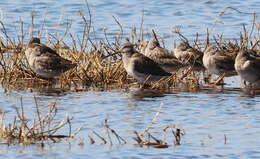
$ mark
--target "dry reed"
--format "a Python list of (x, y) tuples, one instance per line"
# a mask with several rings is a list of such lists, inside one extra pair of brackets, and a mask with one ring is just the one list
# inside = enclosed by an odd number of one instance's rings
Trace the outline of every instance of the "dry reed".
[[(73, 35), (70, 31), (72, 24), (68, 23), (63, 37), (51, 34), (46, 34), (46, 40), (50, 45), (54, 49), (62, 56), (78, 64), (77, 67), (63, 74), (51, 81), (38, 78), (28, 65), (24, 52), (26, 48), (26, 43), (25, 41), (27, 33), (24, 28), (22, 20), (19, 25), (20, 30), (18, 35), (23, 35), (11, 39), (2, 21), (0, 23), (2, 27), (2, 36), (0, 39), (0, 79), (3, 86), (6, 87), (19, 90), (24, 89), (38, 87), (54, 87), (79, 91), (87, 89), (96, 89), (105, 90), (115, 88), (126, 88), (136, 80), (128, 76), (123, 67), (119, 51), (124, 41), (123, 39), (124, 29), (117, 18), (113, 17), (120, 30), (112, 39), (108, 37), (106, 30), (104, 30), (104, 39), (98, 41), (92, 37), (91, 32), (96, 32), (92, 22), (91, 11), (86, 15), (80, 12), (79, 14), (83, 22), (83, 35)], [(259, 38), (253, 36), (253, 32), (259, 32), (259, 26), (256, 22), (255, 13), (252, 25), (248, 30), (244, 25), (240, 38), (228, 39), (224, 39), (222, 34), (210, 36), (208, 29), (205, 40), (199, 40), (198, 33), (196, 38), (191, 42), (178, 30), (172, 31), (179, 36), (181, 40), (185, 41), (195, 48), (203, 52), (209, 45), (217, 45), (222, 52), (234, 58), (239, 50), (246, 48), (251, 48), (259, 51)], [(184, 69), (176, 72), (170, 77), (153, 83), (148, 87), (152, 89), (164, 89), (184, 87), (191, 91), (196, 91), (207, 85), (203, 85), (204, 79), (200, 77), (199, 73), (190, 69)], [(144, 31), (142, 27), (142, 21), (140, 33), (137, 33), (137, 29), (133, 28), (128, 40), (137, 45), (137, 49), (142, 48), (138, 45), (145, 43), (144, 38)], [(29, 31), (29, 35), (32, 35), (34, 16), (32, 13), (32, 20)], [(38, 31), (39, 36), (43, 36), (43, 29)], [(159, 39), (158, 35), (155, 36)]]
[[(47, 141), (51, 140), (53, 142), (57, 142), (65, 138), (71, 138), (75, 136), (76, 132), (72, 135), (71, 128), (71, 118), (67, 117), (62, 120), (58, 120), (55, 118), (57, 114), (56, 102), (49, 104), (47, 113), (42, 113), (39, 108), (35, 97), (36, 108), (35, 117), (34, 119), (28, 118), (24, 110), (23, 103), (21, 97), (21, 104), (20, 108), (16, 108), (16, 113), (17, 113), (12, 122), (8, 123), (5, 118), (5, 113), (2, 111), (0, 115), (0, 138), (5, 140), (7, 145), (16, 143), (27, 144), (35, 144), (39, 143), (43, 144)], [(67, 135), (56, 134), (66, 126), (67, 124), (69, 129)]]

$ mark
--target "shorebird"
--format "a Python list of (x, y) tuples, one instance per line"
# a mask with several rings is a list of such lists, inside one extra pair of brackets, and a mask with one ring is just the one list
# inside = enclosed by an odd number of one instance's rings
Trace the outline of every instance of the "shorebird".
[(76, 64), (60, 56), (56, 51), (45, 45), (40, 43), (40, 39), (38, 38), (31, 38), (25, 51), (25, 54), (30, 67), (37, 75), (43, 78), (48, 78), (46, 79), (52, 78), (61, 74), (77, 66), (76, 65)]
[(159, 64), (154, 61), (148, 57), (136, 51), (133, 44), (129, 43), (125, 43), (127, 44), (124, 44), (121, 50), (124, 67), (126, 71), (129, 75), (133, 77), (139, 82), (148, 82), (148, 83), (159, 80), (164, 77), (172, 76), (171, 75), (171, 73), (169, 73), (162, 69), (159, 65)]
[(256, 82), (260, 80), (260, 56), (253, 50), (241, 50), (236, 57), (235, 62), (235, 68), (237, 72), (242, 79), (243, 80), (248, 81), (246, 82), (252, 83)]
[(222, 79), (226, 76), (233, 76), (237, 74), (234, 67), (234, 63), (235, 63), (234, 59), (230, 56), (228, 56), (221, 52), (217, 47), (218, 46), (209, 46), (205, 51), (203, 57), (203, 63), (205, 67), (210, 73), (215, 74), (220, 76), (219, 79), (214, 83), (216, 84)]
[(203, 68), (203, 64), (202, 60), (203, 54), (202, 52), (190, 46), (188, 42), (181, 42), (174, 50), (174, 54), (177, 59), (184, 63), (195, 66), (195, 67), (199, 67)]
[(214, 74), (221, 75), (226, 72), (226, 76), (232, 76), (237, 74), (235, 71), (234, 64), (235, 62), (233, 58), (224, 54), (215, 46), (210, 46), (205, 50), (203, 58), (203, 62), (204, 66), (208, 69), (209, 72)]
[(164, 48), (161, 47), (158, 40), (156, 38), (152, 38), (148, 43), (145, 49), (143, 54), (148, 57), (155, 61), (155, 62), (159, 64), (159, 66), (165, 70), (167, 72), (173, 72), (178, 71), (179, 68), (186, 66), (186, 65), (182, 63), (175, 57), (173, 53)]

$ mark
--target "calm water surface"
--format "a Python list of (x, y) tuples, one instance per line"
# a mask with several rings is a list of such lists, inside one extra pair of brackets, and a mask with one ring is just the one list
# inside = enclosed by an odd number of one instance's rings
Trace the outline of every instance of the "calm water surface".
[[(227, 81), (229, 90), (204, 90), (197, 93), (175, 92), (161, 92), (141, 91), (137, 89), (117, 90), (106, 92), (90, 91), (84, 92), (46, 93), (39, 91), (20, 91), (0, 89), (0, 108), (5, 111), (7, 120), (11, 121), (16, 114), (14, 109), (20, 106), (20, 100), (22, 96), (25, 113), (33, 118), (31, 111), (35, 111), (34, 95), (42, 111), (46, 108), (47, 103), (58, 101), (58, 118), (62, 119), (67, 116), (73, 116), (72, 127), (73, 131), (85, 123), (84, 128), (76, 138), (68, 141), (46, 144), (43, 148), (37, 145), (21, 146), (0, 144), (0, 158), (77, 158), (192, 158), (260, 158), (260, 145), (258, 140), (260, 136), (260, 100), (259, 96), (248, 96), (238, 89), (239, 85), (239, 77), (233, 77)], [(158, 1), (153, 0), (149, 1), (139, 0), (126, 1), (89, 0), (89, 4), (93, 17), (93, 23), (98, 31), (97, 38), (103, 38), (102, 30), (105, 26), (108, 32), (112, 35), (120, 30), (112, 16), (116, 16), (126, 29), (124, 34), (128, 34), (131, 27), (135, 26), (139, 29), (142, 13), (144, 9), (144, 24), (146, 31), (154, 27), (162, 37), (175, 38), (171, 32), (173, 28), (180, 27), (184, 35), (191, 39), (195, 37), (197, 31), (203, 36), (207, 27), (213, 32), (223, 32), (226, 37), (238, 37), (242, 23), (249, 27), (253, 16), (249, 14), (240, 14), (230, 10), (221, 18), (217, 16), (220, 11), (229, 6), (237, 8), (245, 12), (255, 12), (259, 15), (260, 3), (256, 0), (244, 1), (240, 0), (220, 1), (215, 0), (207, 1), (164, 0)], [(35, 12), (35, 31), (40, 30), (42, 22), (46, 19), (44, 29), (51, 33), (58, 32), (62, 33), (65, 29), (66, 21), (73, 23), (72, 32), (79, 35), (82, 33), (82, 21), (78, 12), (81, 11), (87, 14), (86, 6), (84, 1), (73, 2), (68, 0), (64, 1), (40, 0), (36, 1), (28, 0), (1, 0), (0, 4), (1, 18), (10, 36), (17, 37), (14, 27), (22, 19), (29, 28), (31, 12)], [(162, 130), (166, 125), (175, 124), (179, 127), (184, 129), (186, 134), (182, 137), (181, 146), (173, 146), (167, 149), (159, 149), (135, 146), (133, 130), (142, 131), (150, 124), (153, 117), (159, 110), (161, 113), (156, 123), (151, 131), (156, 137), (161, 138)], [(88, 135), (94, 136), (90, 130), (98, 131), (103, 135), (102, 124), (104, 119), (108, 119), (111, 127), (127, 140), (127, 144), (121, 146), (115, 142), (113, 146), (105, 145), (98, 139), (96, 144), (90, 145), (88, 139)], [(169, 134), (167, 142), (172, 145), (172, 138)], [(64, 128), (61, 133), (66, 133), (68, 129)], [(81, 139), (85, 145), (79, 145)], [(170, 41), (167, 46), (172, 47)], [(227, 139), (225, 144), (224, 134)]]

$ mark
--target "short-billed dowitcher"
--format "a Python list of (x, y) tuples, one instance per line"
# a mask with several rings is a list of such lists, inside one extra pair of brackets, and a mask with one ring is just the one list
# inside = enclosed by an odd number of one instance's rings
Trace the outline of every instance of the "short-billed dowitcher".
[(217, 47), (218, 46), (209, 46), (205, 51), (203, 57), (203, 63), (204, 65), (210, 73), (216, 74), (219, 75), (223, 75), (225, 72), (225, 76), (232, 76), (238, 74), (235, 72), (234, 63), (235, 63), (234, 59), (230, 56), (228, 56), (221, 52)]
[(174, 53), (175, 57), (183, 63), (185, 63), (196, 67), (199, 68), (203, 69), (203, 64), (202, 60), (203, 54), (202, 52), (190, 46), (188, 42), (182, 42), (174, 49)]
[(133, 44), (129, 43), (126, 43), (122, 48), (121, 50), (124, 67), (128, 74), (133, 77), (139, 82), (150, 82), (160, 80), (161, 78), (170, 76), (171, 74), (162, 69), (159, 65), (159, 64), (154, 61), (148, 57), (136, 51)]
[(40, 39), (38, 38), (31, 38), (26, 49), (25, 54), (30, 67), (37, 75), (43, 78), (52, 78), (61, 74), (72, 68), (76, 67), (76, 64), (75, 64), (68, 60), (58, 55), (56, 51), (45, 45), (40, 43)]
[(253, 50), (241, 50), (236, 57), (235, 62), (235, 68), (241, 79), (246, 81), (250, 83), (252, 83), (256, 82), (260, 80), (260, 56)]
[(187, 66), (182, 63), (175, 57), (173, 53), (166, 49), (161, 47), (158, 40), (155, 38), (154, 38), (150, 40), (147, 45), (144, 52), (144, 55), (150, 58), (155, 61), (155, 62), (159, 64), (159, 66), (163, 68), (166, 72), (173, 72), (178, 71), (179, 67), (180, 68), (185, 66)]
[(213, 84), (215, 85), (218, 84), (221, 80), (222, 82), (224, 77), (233, 76), (237, 74), (234, 67), (235, 60), (234, 59), (232, 56), (229, 56), (223, 52), (216, 46), (209, 46), (205, 51), (203, 57), (203, 64), (204, 66), (209, 72), (210, 73), (214, 74), (219, 75), (218, 79), (215, 80)]

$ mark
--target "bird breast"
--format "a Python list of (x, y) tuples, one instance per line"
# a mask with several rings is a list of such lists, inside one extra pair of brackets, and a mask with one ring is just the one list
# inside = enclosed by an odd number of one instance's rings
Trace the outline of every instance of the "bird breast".
[(123, 55), (123, 59), (122, 57), (124, 67), (127, 73), (131, 76), (133, 76), (134, 73), (133, 72), (134, 67), (133, 66), (133, 60), (132, 62), (131, 57), (127, 57), (127, 55)]
[(30, 66), (33, 66), (35, 59), (35, 55), (34, 57), (33, 50), (30, 48), (26, 50), (25, 53), (27, 60)]

